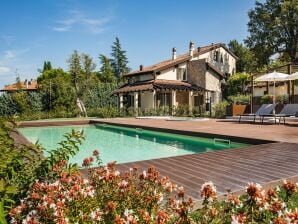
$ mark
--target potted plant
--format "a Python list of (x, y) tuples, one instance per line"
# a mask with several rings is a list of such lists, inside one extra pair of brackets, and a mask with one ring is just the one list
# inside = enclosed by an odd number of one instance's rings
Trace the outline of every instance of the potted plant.
[(250, 102), (250, 96), (248, 95), (235, 95), (233, 96), (229, 96), (228, 98), (228, 102), (229, 100), (230, 104), (227, 108), (227, 115), (232, 116), (237, 116), (237, 115), (245, 113), (245, 111), (247, 106)]

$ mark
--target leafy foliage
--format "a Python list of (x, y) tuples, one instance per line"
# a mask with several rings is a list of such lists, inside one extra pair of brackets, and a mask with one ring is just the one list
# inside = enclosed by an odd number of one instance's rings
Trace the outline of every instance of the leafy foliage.
[(10, 94), (4, 93), (1, 95), (0, 96), (0, 117), (10, 116), (15, 114), (19, 111), (17, 111), (18, 107), (16, 102), (15, 102)]
[(251, 76), (247, 73), (235, 73), (235, 74), (229, 77), (227, 81), (228, 95), (246, 94), (248, 86), (250, 82)]
[(260, 101), (262, 105), (263, 104), (268, 104), (273, 102), (273, 95), (267, 94), (262, 96)]
[(98, 74), (98, 77), (101, 82), (108, 83), (113, 83), (117, 80), (116, 79), (113, 68), (111, 64), (111, 59), (102, 54), (100, 54), (99, 57), (101, 64), (100, 70)]
[[(135, 223), (151, 224), (156, 223), (162, 224), (179, 223), (183, 224), (206, 223), (296, 223), (298, 219), (298, 212), (294, 210), (298, 205), (296, 200), (297, 194), (297, 187), (293, 181), (284, 181), (281, 186), (264, 191), (259, 184), (249, 183), (244, 194), (239, 196), (229, 192), (224, 200), (218, 200), (216, 188), (211, 181), (202, 185), (200, 192), (202, 200), (202, 205), (198, 210), (193, 209), (193, 200), (186, 195), (184, 189), (171, 182), (169, 178), (161, 176), (155, 168), (151, 167), (146, 171), (140, 172), (136, 167), (122, 173), (117, 170), (114, 162), (102, 167), (99, 153), (96, 149), (91, 157), (84, 159), (83, 166), (88, 168), (88, 179), (84, 179), (81, 173), (67, 169), (65, 160), (57, 163), (53, 170), (57, 177), (51, 181), (37, 181), (21, 204), (10, 211), (10, 215), (14, 223), (30, 222), (35, 223)], [(96, 157), (99, 167), (89, 169)]]
[(235, 105), (241, 104), (242, 105), (246, 105), (250, 104), (250, 95), (245, 95), (239, 94), (237, 95), (233, 95), (228, 97), (228, 101)]
[(258, 69), (257, 66), (255, 59), (254, 53), (247, 47), (241, 43), (240, 43), (236, 40), (231, 40), (228, 44), (229, 49), (235, 54), (238, 58), (236, 62), (236, 71), (240, 73), (246, 73), (244, 72), (250, 73), (254, 72)]
[(217, 118), (224, 118), (226, 115), (226, 107), (227, 107), (229, 103), (227, 101), (223, 101), (223, 102), (218, 103), (214, 105), (213, 112), (214, 110), (214, 116)]
[(287, 58), (292, 62), (297, 60), (297, 55), (298, 47), (297, 43), (298, 37), (298, 4), (297, 0), (266, 0), (264, 3), (257, 1), (254, 9), (250, 10), (248, 14), (249, 17), (248, 28), (250, 35), (246, 40), (247, 45), (252, 48), (258, 64), (263, 65), (268, 64), (272, 55), (279, 53), (283, 58)]
[(43, 156), (43, 149), (37, 145), (21, 145), (14, 142), (13, 136), (15, 132), (15, 126), (14, 121), (0, 120), (0, 146), (1, 144), (0, 165), (0, 223), (6, 223), (5, 218), (7, 217), (9, 209), (23, 197), (25, 197), (27, 193), (32, 186), (36, 179), (47, 180), (51, 180), (54, 175), (52, 172), (53, 166), (59, 161), (70, 158), (69, 156), (74, 155), (78, 150), (78, 146), (83, 138), (83, 133), (73, 131), (72, 133), (65, 135), (66, 140), (62, 141), (59, 148), (51, 152), (51, 156), (47, 158)]

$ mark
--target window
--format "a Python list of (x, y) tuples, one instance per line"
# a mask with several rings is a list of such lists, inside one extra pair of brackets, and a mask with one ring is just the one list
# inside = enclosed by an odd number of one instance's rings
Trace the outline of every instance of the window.
[(157, 95), (157, 107), (159, 107), (170, 106), (171, 104), (171, 93), (164, 93), (158, 92)]
[(213, 60), (216, 61), (220, 61), (220, 57), (219, 59), (220, 55), (220, 52), (218, 51), (214, 51)]
[(177, 68), (177, 80), (187, 81), (187, 72), (186, 68)]
[(220, 62), (223, 63), (223, 54), (220, 54)]

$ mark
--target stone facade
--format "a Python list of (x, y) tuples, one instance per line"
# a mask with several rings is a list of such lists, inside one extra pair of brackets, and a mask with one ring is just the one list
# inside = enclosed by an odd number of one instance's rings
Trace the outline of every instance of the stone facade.
[(197, 60), (189, 61), (187, 64), (187, 75), (188, 81), (189, 83), (197, 85), (201, 87), (206, 88), (206, 75), (205, 77), (206, 69), (206, 60), (204, 59), (199, 59), (201, 60)]

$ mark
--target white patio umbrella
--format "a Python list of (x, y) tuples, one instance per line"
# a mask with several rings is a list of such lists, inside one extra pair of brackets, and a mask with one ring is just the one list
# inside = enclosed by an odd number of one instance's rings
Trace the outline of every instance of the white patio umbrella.
[(298, 78), (298, 72), (297, 72), (295, 73), (294, 73), (288, 76), (287, 80), (297, 80)]
[[(273, 98), (273, 104), (275, 104), (276, 93), (275, 89), (275, 85), (276, 81), (284, 81), (288, 80), (289, 75), (284, 73), (280, 73), (275, 71), (274, 72), (263, 75), (255, 79), (254, 81), (265, 82), (272, 82), (274, 83)], [(275, 114), (275, 110), (273, 110), (274, 115)]]

